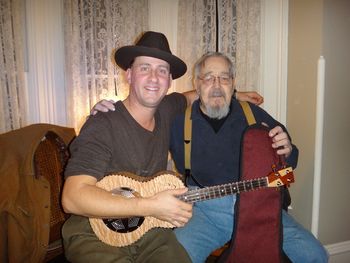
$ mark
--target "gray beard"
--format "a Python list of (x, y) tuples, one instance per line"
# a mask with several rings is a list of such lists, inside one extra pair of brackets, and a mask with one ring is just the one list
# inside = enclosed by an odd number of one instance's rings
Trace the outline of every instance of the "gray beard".
[(229, 112), (229, 105), (225, 104), (224, 106), (220, 107), (206, 107), (206, 112), (209, 117), (215, 119), (221, 119), (227, 116)]
[[(229, 105), (227, 105), (226, 103), (222, 106), (213, 106), (213, 107), (205, 105), (204, 106), (206, 110), (207, 116), (208, 116), (213, 119), (221, 119), (227, 116), (229, 112)], [(221, 88), (216, 88), (218, 89), (214, 89), (209, 95), (209, 97), (218, 97), (222, 96), (225, 100), (225, 94)]]

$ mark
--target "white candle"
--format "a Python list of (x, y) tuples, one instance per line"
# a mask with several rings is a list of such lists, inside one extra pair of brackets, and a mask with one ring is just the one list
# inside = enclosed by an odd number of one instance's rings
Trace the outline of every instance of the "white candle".
[(325, 60), (323, 56), (318, 59), (317, 76), (317, 90), (316, 113), (316, 120), (315, 143), (315, 149), (314, 172), (313, 199), (312, 220), (311, 231), (317, 238), (318, 234), (319, 217), (320, 197), (321, 182), (322, 150), (323, 132), (324, 110), (324, 101), (325, 79)]

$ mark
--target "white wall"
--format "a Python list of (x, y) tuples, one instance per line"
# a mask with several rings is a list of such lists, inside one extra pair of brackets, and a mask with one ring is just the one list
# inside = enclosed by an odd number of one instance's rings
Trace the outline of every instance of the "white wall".
[(324, 126), (324, 137), (323, 144), (324, 152), (322, 160), (322, 174), (321, 191), (319, 237), (327, 243), (334, 243), (350, 240), (350, 209), (349, 202), (350, 198), (349, 183), (349, 178), (350, 172), (348, 167), (350, 143), (349, 137), (350, 131), (350, 119), (349, 115), (350, 111), (350, 54), (349, 50), (350, 44), (350, 1), (338, 0), (324, 0), (323, 52), (326, 62), (325, 91)]
[[(293, 201), (293, 208), (292, 212), (303, 225), (311, 230), (311, 222), (314, 233), (327, 248), (331, 255), (331, 262), (350, 262), (350, 229), (348, 225), (350, 220), (350, 208), (348, 204), (350, 197), (350, 192), (347, 186), (348, 173), (347, 162), (348, 157), (347, 152), (350, 147), (348, 137), (350, 125), (348, 114), (350, 110), (348, 101), (350, 97), (349, 80), (350, 55), (348, 48), (350, 44), (349, 30), (350, 26), (350, 2), (341, 0), (295, 0), (290, 2), (289, 11), (289, 31), (288, 82), (288, 93), (287, 124), (300, 151), (299, 163), (296, 172), (296, 182), (291, 189)], [(321, 145), (317, 145), (322, 151), (318, 184), (314, 188), (315, 156), (315, 144), (316, 124), (315, 120), (317, 115), (324, 115)], [(316, 112), (317, 78), (317, 61), (322, 54), (325, 59), (325, 82), (324, 105)], [(320, 189), (319, 193), (313, 193), (313, 189)]]

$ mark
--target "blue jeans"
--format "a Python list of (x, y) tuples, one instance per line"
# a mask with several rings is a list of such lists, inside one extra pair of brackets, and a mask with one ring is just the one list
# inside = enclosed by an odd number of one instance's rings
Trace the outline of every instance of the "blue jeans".
[[(230, 240), (232, 236), (234, 219), (234, 206), (236, 199), (236, 195), (195, 203), (193, 209), (193, 216), (189, 222), (184, 227), (175, 229), (175, 234), (178, 240), (184, 247), (188, 253), (193, 263), (203, 263), (212, 251), (222, 246)], [(328, 254), (320, 242), (308, 231), (299, 224), (287, 213), (284, 210), (282, 214), (283, 232), (283, 250), (292, 262), (297, 263), (309, 263), (313, 262), (318, 263), (328, 262)]]

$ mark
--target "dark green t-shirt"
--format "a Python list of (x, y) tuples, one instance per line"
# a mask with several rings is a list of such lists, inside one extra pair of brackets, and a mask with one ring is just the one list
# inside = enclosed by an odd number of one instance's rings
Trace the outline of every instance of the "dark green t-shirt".
[(186, 106), (186, 100), (184, 96), (178, 93), (173, 93), (164, 97), (157, 110), (155, 116), (155, 127), (152, 132), (145, 129), (138, 124), (120, 101), (115, 104), (115, 111), (110, 111), (106, 113), (100, 112), (86, 121), (79, 135), (72, 143), (70, 147), (71, 157), (66, 167), (65, 176), (80, 175), (89, 175), (93, 176), (99, 180), (108, 174), (124, 171), (130, 172), (142, 176), (149, 176), (166, 169), (169, 145), (171, 123), (174, 117), (179, 113), (183, 112)]

